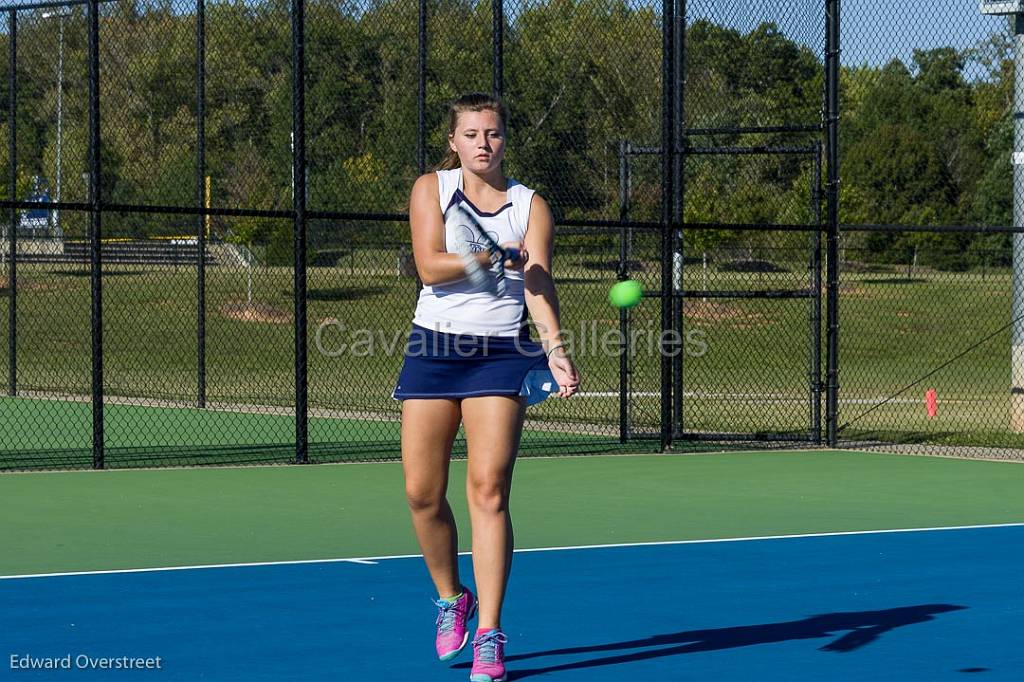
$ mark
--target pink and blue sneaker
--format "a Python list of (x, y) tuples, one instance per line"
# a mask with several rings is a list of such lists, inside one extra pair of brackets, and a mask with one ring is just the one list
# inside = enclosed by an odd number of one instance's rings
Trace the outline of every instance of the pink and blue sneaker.
[(506, 672), (504, 662), (504, 646), (507, 641), (506, 635), (498, 629), (484, 630), (480, 629), (473, 641), (474, 657), (470, 678), (470, 682), (506, 682)]
[(450, 660), (459, 654), (465, 646), (469, 638), (467, 624), (477, 610), (477, 600), (471, 591), (464, 587), (462, 595), (454, 601), (439, 599), (434, 602), (439, 609), (437, 621), (436, 651), (441, 662)]

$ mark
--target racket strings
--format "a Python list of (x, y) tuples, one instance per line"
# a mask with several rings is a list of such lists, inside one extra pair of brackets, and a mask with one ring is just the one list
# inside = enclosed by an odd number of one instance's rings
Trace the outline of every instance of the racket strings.
[[(505, 264), (508, 254), (486, 231), (473, 213), (460, 201), (456, 206), (458, 210), (469, 226), (486, 247), (492, 266), (491, 270), (485, 271), (482, 267), (476, 268), (470, 267), (466, 269), (472, 282), (478, 285), (482, 283), (487, 284), (486, 288), (499, 297), (506, 295), (507, 287), (505, 272)], [(471, 251), (467, 243), (467, 251)]]

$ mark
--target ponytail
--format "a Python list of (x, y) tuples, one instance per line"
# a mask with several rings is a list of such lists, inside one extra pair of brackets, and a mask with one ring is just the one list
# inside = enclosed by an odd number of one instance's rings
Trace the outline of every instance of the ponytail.
[(437, 166), (435, 170), (451, 170), (460, 166), (460, 160), (458, 154), (448, 146), (446, 152), (441, 162)]

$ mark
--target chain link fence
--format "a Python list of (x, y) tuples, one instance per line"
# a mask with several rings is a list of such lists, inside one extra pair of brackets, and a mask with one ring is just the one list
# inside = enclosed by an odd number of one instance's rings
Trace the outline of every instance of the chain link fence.
[(841, 444), (897, 451), (1020, 459), (1024, 433), (1020, 357), (1014, 350), (1022, 333), (1019, 297), (1023, 294), (1012, 244), (1020, 240), (1021, 198), (1014, 199), (1019, 176), (1013, 163), (1015, 112), (1022, 109), (1013, 51), (1021, 23), (1007, 14), (987, 14), (994, 4), (1000, 12), (1015, 3), (949, 3), (915, 6), (857, 0), (843, 3), (840, 147), (842, 186), (839, 205), (841, 230), (838, 437)]
[[(541, 192), (556, 215), (555, 273), (565, 329), (585, 383), (579, 396), (530, 407), (521, 450), (526, 455), (827, 445), (1019, 458), (1024, 386), (1012, 380), (1015, 316), (1014, 201), (1013, 22), (964, 5), (907, 7), (878, 2), (807, 1), (737, 2), (634, 0), (207, 1), (101, 2), (90, 1), (4, 7), (0, 43), (6, 64), (0, 110), (3, 217), (0, 376), (0, 469), (348, 461), (398, 457), (400, 405), (391, 398), (418, 290), (406, 219), (408, 191), (418, 174), (431, 171), (446, 145), (446, 103), (464, 91), (498, 92), (510, 107), (507, 173)], [(642, 283), (646, 298), (622, 312), (607, 304), (607, 288), (626, 277)]]

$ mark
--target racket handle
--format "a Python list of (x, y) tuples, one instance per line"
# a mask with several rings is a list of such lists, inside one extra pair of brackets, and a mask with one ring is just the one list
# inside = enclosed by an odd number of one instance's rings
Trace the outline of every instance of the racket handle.
[(506, 260), (518, 261), (520, 257), (520, 250), (515, 248), (505, 248), (504, 251)]

